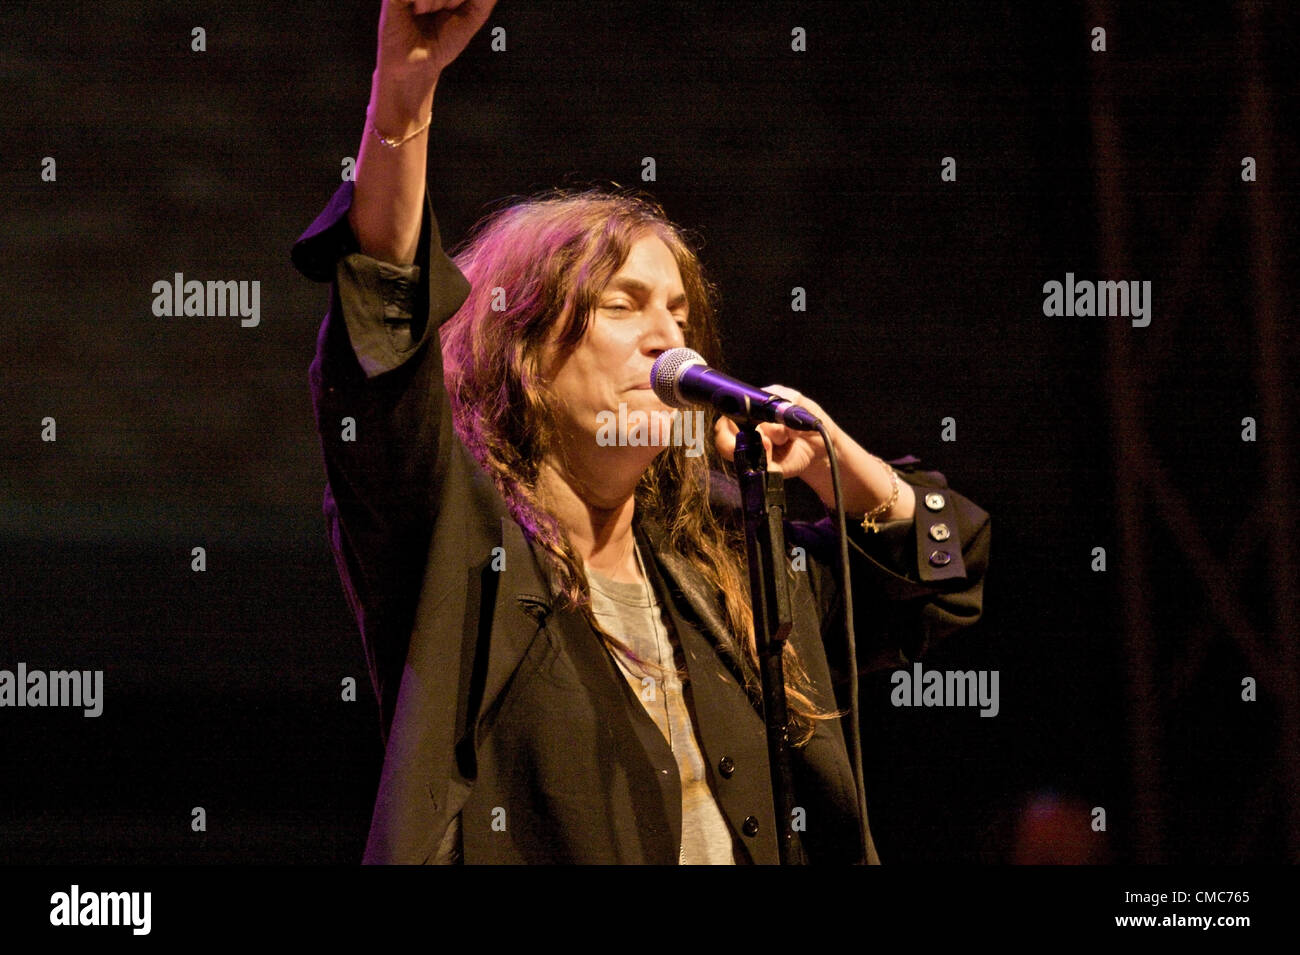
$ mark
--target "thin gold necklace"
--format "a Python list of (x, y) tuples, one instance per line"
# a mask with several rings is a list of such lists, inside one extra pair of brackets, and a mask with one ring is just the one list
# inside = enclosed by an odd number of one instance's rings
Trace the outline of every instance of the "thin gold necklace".
[(668, 671), (663, 662), (662, 643), (660, 637), (659, 616), (655, 600), (651, 591), (648, 571), (634, 538), (634, 552), (645, 590), (656, 650), (657, 659), (662, 680), (661, 692), (670, 751), (673, 747), (671, 710), (668, 699), (669, 685)]

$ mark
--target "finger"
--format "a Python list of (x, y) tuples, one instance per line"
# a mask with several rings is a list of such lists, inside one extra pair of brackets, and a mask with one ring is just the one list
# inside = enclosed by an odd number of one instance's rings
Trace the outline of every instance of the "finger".
[(772, 423), (764, 423), (759, 425), (760, 433), (764, 435), (773, 445), (783, 445), (789, 443), (794, 436), (791, 430), (786, 426), (782, 424)]
[(735, 439), (738, 429), (730, 419), (724, 416), (719, 418), (715, 424), (715, 445), (719, 453), (725, 460), (730, 461), (734, 459)]
[[(715, 445), (720, 455), (727, 461), (733, 461), (735, 455), (736, 439), (739, 429), (730, 419), (723, 417), (715, 425)], [(771, 437), (764, 430), (768, 425), (760, 425), (758, 432), (763, 445), (767, 462), (770, 468), (774, 463), (775, 447)]]
[(765, 386), (764, 390), (768, 391), (794, 403), (798, 403), (803, 397), (801, 393), (791, 388), (777, 384)]
[[(777, 384), (767, 385), (764, 390), (777, 395), (795, 405), (800, 405), (817, 415), (820, 409), (806, 401), (802, 393), (792, 388)], [(788, 428), (782, 425), (783, 433), (773, 436), (778, 444), (787, 443), (795, 437)]]
[(467, 0), (416, 0), (411, 4), (416, 14), (426, 14), (447, 11), (453, 11), (464, 4)]
[(779, 385), (770, 385), (765, 389), (803, 408), (822, 420), (826, 421), (828, 416), (821, 406), (806, 395), (794, 389)]

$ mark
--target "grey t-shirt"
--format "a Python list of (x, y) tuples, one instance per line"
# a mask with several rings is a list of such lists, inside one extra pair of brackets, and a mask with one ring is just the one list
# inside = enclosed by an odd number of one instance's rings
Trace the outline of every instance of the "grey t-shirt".
[(685, 672), (679, 646), (653, 588), (648, 581), (638, 548), (637, 557), (643, 578), (643, 583), (619, 582), (586, 568), (591, 587), (593, 612), (602, 627), (629, 647), (639, 660), (611, 647), (611, 652), (639, 699), (668, 742), (676, 760), (682, 785), (682, 839), (679, 855), (680, 864), (734, 864), (734, 840), (729, 826), (718, 806), (708, 780), (707, 767), (694, 730), (680, 675)]

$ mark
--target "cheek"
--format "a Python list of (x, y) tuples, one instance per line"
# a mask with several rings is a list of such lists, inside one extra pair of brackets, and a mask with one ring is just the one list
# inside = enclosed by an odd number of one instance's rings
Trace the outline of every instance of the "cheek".
[(552, 379), (553, 392), (579, 418), (589, 417), (589, 413), (606, 410), (615, 400), (616, 383), (626, 376), (625, 370), (636, 351), (637, 342), (629, 323), (614, 323), (601, 320), (598, 316), (589, 326), (582, 342), (567, 358)]
[(607, 323), (591, 336), (593, 355), (601, 368), (610, 374), (619, 374), (630, 365), (635, 363), (633, 359), (638, 352), (639, 340), (638, 329), (630, 322), (623, 323)]
[(587, 390), (605, 392), (612, 381), (623, 375), (631, 354), (635, 352), (635, 341), (629, 339), (625, 331), (593, 327), (575, 357), (579, 360), (576, 364), (589, 386)]
[(560, 413), (578, 423), (582, 423), (609, 403), (608, 392), (602, 360), (584, 346), (570, 355), (552, 382), (551, 390), (562, 405)]

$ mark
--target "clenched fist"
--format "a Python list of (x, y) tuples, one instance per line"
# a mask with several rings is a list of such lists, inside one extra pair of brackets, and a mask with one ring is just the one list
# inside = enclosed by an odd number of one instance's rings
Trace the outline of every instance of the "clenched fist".
[(377, 67), (381, 72), (420, 73), (431, 83), (458, 56), (492, 11), (496, 0), (385, 0), (380, 20)]

